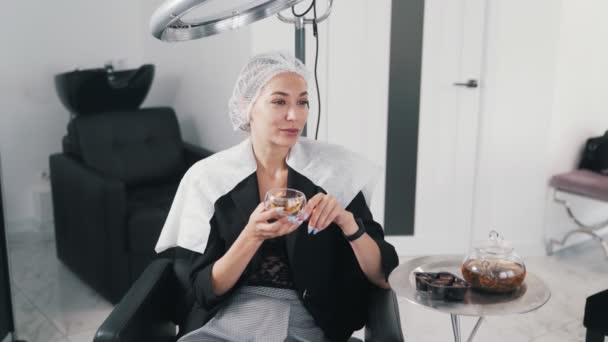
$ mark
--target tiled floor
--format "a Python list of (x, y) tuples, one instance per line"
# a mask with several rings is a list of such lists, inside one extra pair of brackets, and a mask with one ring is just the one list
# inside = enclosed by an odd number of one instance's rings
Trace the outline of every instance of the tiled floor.
[[(112, 306), (86, 286), (56, 259), (52, 229), (45, 229), (46, 233), (31, 229), (17, 233), (10, 232), (8, 238), (12, 267), (13, 293), (19, 337), (30, 342), (41, 342), (64, 341), (77, 342), (92, 341), (95, 331), (111, 310)], [(582, 321), (585, 298), (589, 295), (608, 288), (608, 261), (592, 241), (560, 252), (551, 257), (534, 257), (526, 258), (527, 267), (547, 282), (552, 291), (552, 297), (546, 305), (537, 311), (522, 315), (488, 318), (481, 327), (475, 340), (481, 342), (565, 342), (584, 341), (584, 330)], [(452, 341), (450, 317), (447, 315), (412, 305), (400, 299), (400, 305), (402, 324), (407, 341)], [(462, 321), (465, 336), (472, 327), (475, 320), (465, 317)]]
[(12, 266), (13, 298), (18, 336), (30, 342), (49, 342), (53, 341), (70, 342), (91, 342), (96, 330), (112, 309), (112, 305), (106, 301), (85, 285), (56, 258), (54, 239), (52, 234), (31, 230), (18, 233), (12, 232), (8, 233), (8, 240), (10, 259)]

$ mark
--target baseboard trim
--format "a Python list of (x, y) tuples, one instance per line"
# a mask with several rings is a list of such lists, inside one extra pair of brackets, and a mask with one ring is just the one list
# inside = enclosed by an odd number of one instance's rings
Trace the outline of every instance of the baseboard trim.
[[(416, 238), (412, 236), (387, 236), (386, 240), (394, 246), (399, 257), (406, 258), (416, 256), (458, 254), (465, 255), (471, 252), (471, 245), (464, 246), (456, 244), (447, 239), (442, 239)], [(546, 255), (546, 252), (543, 241), (524, 240), (512, 241), (515, 252), (522, 257), (535, 256), (541, 256)]]
[(54, 221), (41, 221), (35, 218), (31, 217), (29, 218), (13, 219), (5, 221), (5, 228), (7, 233), (13, 233), (36, 232), (49, 232), (53, 225), (54, 225)]

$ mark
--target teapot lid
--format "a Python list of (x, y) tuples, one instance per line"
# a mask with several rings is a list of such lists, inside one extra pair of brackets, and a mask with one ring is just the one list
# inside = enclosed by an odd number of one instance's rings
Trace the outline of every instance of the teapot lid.
[(497, 255), (504, 255), (512, 253), (513, 249), (512, 245), (509, 241), (505, 241), (502, 236), (502, 235), (497, 232), (493, 230), (489, 234), (489, 240), (483, 241), (479, 241), (473, 246), (478, 250), (485, 253)]

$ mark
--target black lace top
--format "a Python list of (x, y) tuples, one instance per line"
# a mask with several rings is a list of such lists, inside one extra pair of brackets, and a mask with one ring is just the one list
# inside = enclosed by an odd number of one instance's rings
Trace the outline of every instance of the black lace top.
[(291, 274), (289, 267), (286, 248), (285, 237), (278, 237), (280, 238), (270, 239), (265, 241), (260, 248), (261, 261), (256, 269), (254, 269), (247, 280), (247, 285), (254, 286), (265, 286), (269, 287), (293, 289), (294, 287)]

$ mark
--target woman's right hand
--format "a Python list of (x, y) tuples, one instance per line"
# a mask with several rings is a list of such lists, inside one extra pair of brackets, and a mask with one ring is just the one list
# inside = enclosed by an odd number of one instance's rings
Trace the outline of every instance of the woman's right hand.
[[(248, 223), (243, 231), (250, 238), (256, 241), (262, 242), (265, 240), (274, 238), (289, 234), (297, 229), (302, 224), (303, 220), (300, 218), (294, 223), (290, 222), (288, 217), (286, 217), (280, 213), (280, 211), (273, 209), (266, 209), (262, 201), (250, 216)], [(276, 218), (276, 221), (269, 223), (268, 221)]]

